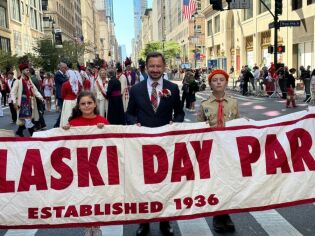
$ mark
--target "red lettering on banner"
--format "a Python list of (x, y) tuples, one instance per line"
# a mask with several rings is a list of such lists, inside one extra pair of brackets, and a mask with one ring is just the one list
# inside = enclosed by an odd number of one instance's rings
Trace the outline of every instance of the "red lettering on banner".
[(101, 211), (101, 207), (100, 204), (96, 204), (95, 207), (95, 215), (104, 215), (104, 213), (105, 212)]
[(130, 204), (125, 204), (125, 213), (128, 214), (136, 214), (137, 212), (137, 203), (128, 203)]
[(278, 140), (277, 135), (273, 134), (269, 134), (271, 135), (267, 135), (265, 148), (266, 162), (266, 171), (268, 175), (275, 174), (277, 173), (277, 169), (280, 168), (282, 173), (291, 173), (290, 169), (286, 154), (282, 146)]
[(154, 213), (162, 211), (163, 207), (163, 204), (161, 202), (155, 201), (154, 202), (150, 202), (150, 209), (151, 213)]
[[(60, 206), (54, 207), (32, 208), (28, 208), (28, 219), (45, 219), (52, 218), (87, 217), (92, 215), (96, 216), (103, 215), (138, 214), (145, 214), (161, 212), (163, 209), (163, 204), (157, 200), (152, 202), (121, 202), (100, 204), (88, 205), (78, 205)], [(38, 215), (40, 211), (40, 216)]]
[(47, 190), (47, 182), (46, 180), (42, 162), (40, 152), (38, 149), (28, 149), (23, 163), (20, 179), (18, 189), (17, 191), (20, 192), (25, 191), (29, 191), (31, 185), (35, 185), (37, 190)]
[(95, 186), (98, 186), (105, 185), (105, 184), (100, 173), (98, 168), (97, 165), (100, 155), (102, 148), (101, 146), (97, 146), (91, 148), (90, 156), (88, 156), (88, 148), (77, 148), (77, 157), (78, 179), (78, 186), (81, 187), (89, 187), (89, 178), (90, 176), (94, 187)]
[(68, 218), (69, 217), (78, 217), (79, 215), (77, 211), (75, 206), (74, 205), (70, 205), (70, 207), (69, 205), (65, 213), (64, 217)]
[(107, 156), (108, 174), (108, 184), (111, 185), (118, 185), (120, 184), (119, 169), (119, 162), (117, 148), (116, 146), (108, 146), (107, 149)]
[(42, 208), (41, 213), (41, 217), (39, 218), (43, 219), (47, 219), (52, 217), (51, 208), (49, 207), (46, 207)]
[(252, 176), (252, 171), (251, 164), (255, 163), (259, 158), (261, 152), (259, 140), (257, 138), (249, 136), (245, 136), (243, 137), (238, 137), (236, 138), (238, 149), (242, 173), (243, 176)]
[(213, 140), (203, 140), (202, 143), (202, 148), (201, 146), (201, 142), (199, 141), (192, 141), (190, 142), (194, 150), (197, 160), (199, 166), (200, 178), (201, 179), (207, 179), (211, 177), (210, 170), (210, 158), (212, 147)]
[(186, 145), (186, 143), (176, 143), (175, 145), (174, 156), (172, 172), (171, 178), (171, 182), (180, 182), (182, 176), (186, 176), (187, 181), (188, 180), (193, 180), (195, 179), (192, 162), (191, 162)]
[(114, 215), (118, 215), (123, 213), (122, 203), (114, 203), (112, 206), (113, 210), (112, 214)]
[[(143, 161), (144, 179), (145, 184), (155, 184), (160, 183), (166, 178), (168, 171), (168, 160), (167, 155), (165, 151), (161, 146), (155, 145), (143, 145), (142, 148)], [(157, 162), (157, 169), (155, 172), (154, 163), (154, 158)]]
[(139, 212), (140, 214), (143, 213), (141, 214), (149, 213), (148, 206), (148, 202), (140, 202), (139, 205)]
[(36, 208), (28, 208), (28, 218), (31, 219), (38, 219), (38, 210), (40, 209)]
[(0, 193), (4, 193), (15, 192), (15, 182), (11, 180), (7, 180), (6, 176), (7, 172), (7, 150), (3, 149), (1, 149), (0, 152)]
[(314, 171), (315, 169), (315, 162), (314, 158), (310, 152), (310, 150), (313, 144), (312, 141), (312, 137), (309, 132), (304, 129), (300, 128), (298, 128), (286, 133), (287, 136), (290, 144), (291, 154), (292, 163), (294, 171), (294, 172), (298, 172), (305, 171), (305, 167), (303, 163), (304, 162), (309, 169), (310, 170)]
[(80, 205), (80, 216), (88, 216), (92, 215), (92, 206), (90, 205)]
[(60, 178), (56, 178), (53, 176), (51, 176), (51, 188), (55, 190), (61, 190), (65, 189), (70, 186), (73, 181), (73, 177), (74, 177), (72, 169), (65, 163), (63, 162), (63, 158), (71, 160), (71, 157), (70, 148), (61, 147), (54, 150), (51, 155), (51, 164), (54, 170), (59, 174), (60, 174)]
[(65, 206), (56, 206), (58, 207), (53, 207), (53, 209), (55, 212), (56, 218), (61, 218), (62, 216), (62, 212), (65, 208)]

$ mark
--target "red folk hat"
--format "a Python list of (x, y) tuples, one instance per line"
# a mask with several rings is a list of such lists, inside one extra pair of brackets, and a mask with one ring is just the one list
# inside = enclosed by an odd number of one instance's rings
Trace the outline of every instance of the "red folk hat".
[(22, 63), (18, 65), (18, 66), (20, 70), (21, 71), (25, 69), (29, 68), (29, 64), (25, 63)]
[(226, 79), (228, 81), (229, 76), (224, 70), (220, 69), (215, 69), (217, 70), (213, 70), (209, 75), (208, 78), (208, 82), (210, 82), (213, 76), (217, 74), (222, 74)]
[(85, 71), (86, 69), (87, 68), (83, 65), (80, 65), (79, 68), (81, 72), (82, 70)]

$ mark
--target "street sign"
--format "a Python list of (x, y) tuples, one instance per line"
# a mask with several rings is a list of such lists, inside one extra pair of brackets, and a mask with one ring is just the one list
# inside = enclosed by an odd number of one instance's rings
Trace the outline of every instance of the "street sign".
[(280, 19), (279, 24), (280, 22), (280, 27), (299, 27), (301, 25), (301, 21), (299, 20), (285, 20), (281, 21)]
[[(282, 20), (284, 21), (279, 21), (278, 23), (279, 27), (299, 27), (301, 25), (301, 21), (299, 20)], [(270, 22), (272, 23), (269, 23), (269, 29), (274, 28), (274, 22)]]
[(252, 1), (248, 0), (232, 0), (230, 4), (230, 9), (249, 9), (250, 7), (250, 2)]

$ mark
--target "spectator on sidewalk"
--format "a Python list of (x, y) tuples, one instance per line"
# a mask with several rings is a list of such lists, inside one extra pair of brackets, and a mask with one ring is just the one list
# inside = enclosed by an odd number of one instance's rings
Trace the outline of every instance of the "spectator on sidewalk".
[(290, 103), (292, 103), (292, 107), (298, 107), (296, 106), (295, 97), (295, 80), (294, 75), (296, 71), (296, 69), (295, 68), (291, 68), (289, 71), (289, 76), (288, 74), (286, 83), (287, 89), (287, 99), (286, 108), (288, 108), (290, 107)]
[(304, 66), (300, 66), (300, 80), (303, 81), (305, 93), (306, 96), (304, 100), (302, 101), (305, 102), (309, 102), (310, 100), (311, 93), (310, 90), (310, 79), (311, 81), (310, 75), (310, 71), (306, 70)]

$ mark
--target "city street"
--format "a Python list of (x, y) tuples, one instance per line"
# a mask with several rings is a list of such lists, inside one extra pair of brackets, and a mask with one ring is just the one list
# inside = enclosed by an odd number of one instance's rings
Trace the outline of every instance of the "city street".
[[(235, 214), (231, 215), (236, 227), (236, 233), (225, 235), (240, 235), (244, 236), (261, 235), (273, 235), (271, 236), (286, 235), (296, 236), (300, 235), (311, 236), (315, 235), (315, 226), (314, 222), (315, 216), (315, 204), (307, 204), (294, 207), (283, 208), (266, 211)], [(302, 103), (300, 98), (298, 101), (298, 107), (294, 109), (293, 108), (285, 109), (285, 101), (277, 98), (259, 97), (250, 96), (244, 97), (236, 92), (229, 91), (228, 93), (236, 97), (239, 103), (241, 116), (257, 120), (267, 119), (306, 109), (307, 105)], [(217, 235), (212, 228), (212, 217), (206, 217), (193, 220), (183, 221), (177, 221), (172, 223), (175, 231), (175, 235), (188, 236), (198, 235), (203, 236)], [(48, 236), (52, 235), (65, 236), (84, 236), (84, 228), (64, 228), (62, 229), (49, 229), (27, 230), (0, 230), (0, 235), (11, 236), (23, 235), (32, 236)], [(123, 226), (120, 225), (116, 226), (107, 226), (101, 227), (103, 235), (116, 236), (129, 236), (134, 235), (138, 225), (127, 225)], [(0, 129), (10, 129), (15, 130), (16, 126), (10, 123), (9, 109), (5, 106), (4, 110), (5, 116), (0, 118)], [(52, 127), (59, 114), (54, 111), (44, 114), (48, 129)], [(206, 99), (209, 93), (209, 87), (206, 90), (197, 94), (196, 111), (198, 108), (201, 100)], [(151, 225), (149, 236), (156, 236), (161, 235), (158, 224), (155, 223)], [(195, 122), (196, 112), (186, 112), (185, 122)]]

